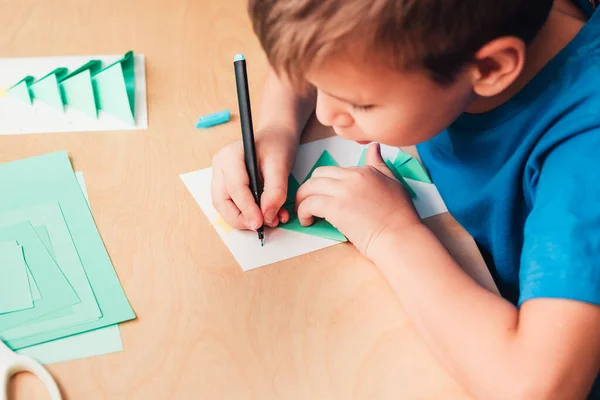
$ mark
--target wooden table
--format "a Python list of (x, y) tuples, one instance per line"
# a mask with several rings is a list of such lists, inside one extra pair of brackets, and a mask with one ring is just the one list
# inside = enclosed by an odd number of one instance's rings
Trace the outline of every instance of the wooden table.
[[(147, 56), (149, 127), (148, 131), (76, 133), (0, 137), (0, 163), (62, 149), (69, 151), (75, 168), (85, 173), (93, 214), (126, 293), (139, 318), (121, 325), (124, 352), (48, 366), (70, 399), (461, 399), (469, 396), (444, 373), (420, 339), (381, 273), (350, 245), (340, 245), (243, 274), (179, 178), (179, 174), (210, 166), (212, 156), (223, 146), (240, 137), (238, 121), (204, 131), (195, 130), (194, 123), (199, 115), (237, 106), (231, 56), (242, 51), (248, 60), (249, 76), (256, 113), (267, 62), (252, 31), (243, 0), (0, 0), (0, 53), (1, 57), (124, 53), (131, 49)], [(447, 213), (426, 221), (464, 266), (486, 287), (494, 287), (472, 240)], [(14, 385), (21, 398), (44, 398), (36, 381), (27, 375), (18, 377)], [(314, 124), (304, 140), (326, 137), (332, 133)]]

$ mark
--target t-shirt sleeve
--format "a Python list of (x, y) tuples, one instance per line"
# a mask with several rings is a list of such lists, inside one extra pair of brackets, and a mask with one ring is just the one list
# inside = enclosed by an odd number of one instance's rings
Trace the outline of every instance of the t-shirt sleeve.
[(587, 302), (600, 305), (600, 129), (576, 135), (558, 145), (547, 154), (538, 171), (534, 175), (536, 183), (532, 183), (533, 205), (524, 227), (524, 238), (519, 277), (520, 285), (519, 305), (527, 300), (535, 298), (561, 298)]

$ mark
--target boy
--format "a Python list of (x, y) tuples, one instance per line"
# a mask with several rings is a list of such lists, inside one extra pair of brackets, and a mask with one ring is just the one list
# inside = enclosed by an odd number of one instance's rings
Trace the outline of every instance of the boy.
[(260, 210), (250, 194), (240, 142), (227, 147), (214, 159), (213, 202), (218, 211), (234, 228), (256, 230), (263, 222), (273, 227), (289, 218), (284, 208), (287, 178), (293, 163), (300, 132), (313, 110), (322, 124), (332, 126), (338, 135), (361, 143), (376, 142), (396, 146), (418, 145), (417, 149), (454, 218), (475, 238), (504, 298), (489, 293), (470, 279), (420, 220), (406, 192), (383, 163), (376, 144), (369, 147), (366, 167), (347, 169), (327, 167), (318, 170), (296, 193), (300, 222), (310, 224), (315, 216), (325, 218), (340, 230), (368, 258), (383, 271), (428, 346), (459, 383), (480, 399), (571, 399), (600, 398), (600, 388), (593, 385), (600, 369), (600, 124), (600, 13), (592, 14), (596, 2), (581, 1), (578, 8), (568, 0), (311, 0), (250, 0), (249, 8), (253, 25), (273, 69), (266, 83), (256, 137), (259, 161), (265, 183)]

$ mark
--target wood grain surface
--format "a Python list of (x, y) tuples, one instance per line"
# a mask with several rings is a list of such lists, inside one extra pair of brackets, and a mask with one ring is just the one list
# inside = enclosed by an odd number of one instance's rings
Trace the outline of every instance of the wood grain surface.
[[(94, 217), (123, 286), (138, 318), (121, 326), (124, 352), (48, 366), (68, 399), (465, 399), (470, 397), (441, 369), (417, 334), (381, 273), (347, 243), (243, 274), (179, 178), (179, 174), (210, 166), (211, 158), (221, 147), (240, 138), (238, 117), (228, 124), (203, 131), (194, 129), (197, 116), (227, 108), (238, 114), (232, 58), (239, 51), (246, 55), (255, 116), (267, 62), (252, 31), (243, 0), (0, 0), (0, 57), (63, 55), (117, 54), (131, 50), (145, 54), (148, 85), (149, 129), (145, 131), (76, 133), (0, 137), (0, 163), (62, 149), (69, 152), (75, 169), (85, 173)], [(469, 272), (487, 287), (494, 287), (472, 240), (447, 213), (426, 221)], [(44, 399), (41, 387), (31, 376), (18, 376), (12, 386), (19, 399)], [(331, 132), (313, 123), (304, 140), (330, 136)]]

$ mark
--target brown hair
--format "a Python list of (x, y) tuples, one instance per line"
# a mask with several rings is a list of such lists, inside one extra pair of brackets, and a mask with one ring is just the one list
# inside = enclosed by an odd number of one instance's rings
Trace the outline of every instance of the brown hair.
[(301, 81), (305, 72), (334, 55), (344, 51), (356, 53), (355, 45), (359, 45), (359, 52), (365, 55), (386, 57), (397, 68), (425, 68), (434, 80), (442, 84), (452, 82), (460, 69), (472, 59), (474, 55), (482, 46), (498, 37), (515, 36), (529, 44), (546, 21), (554, 0), (293, 0), (249, 0), (248, 7), (254, 29), (272, 66), (279, 72), (284, 72), (295, 82)]

